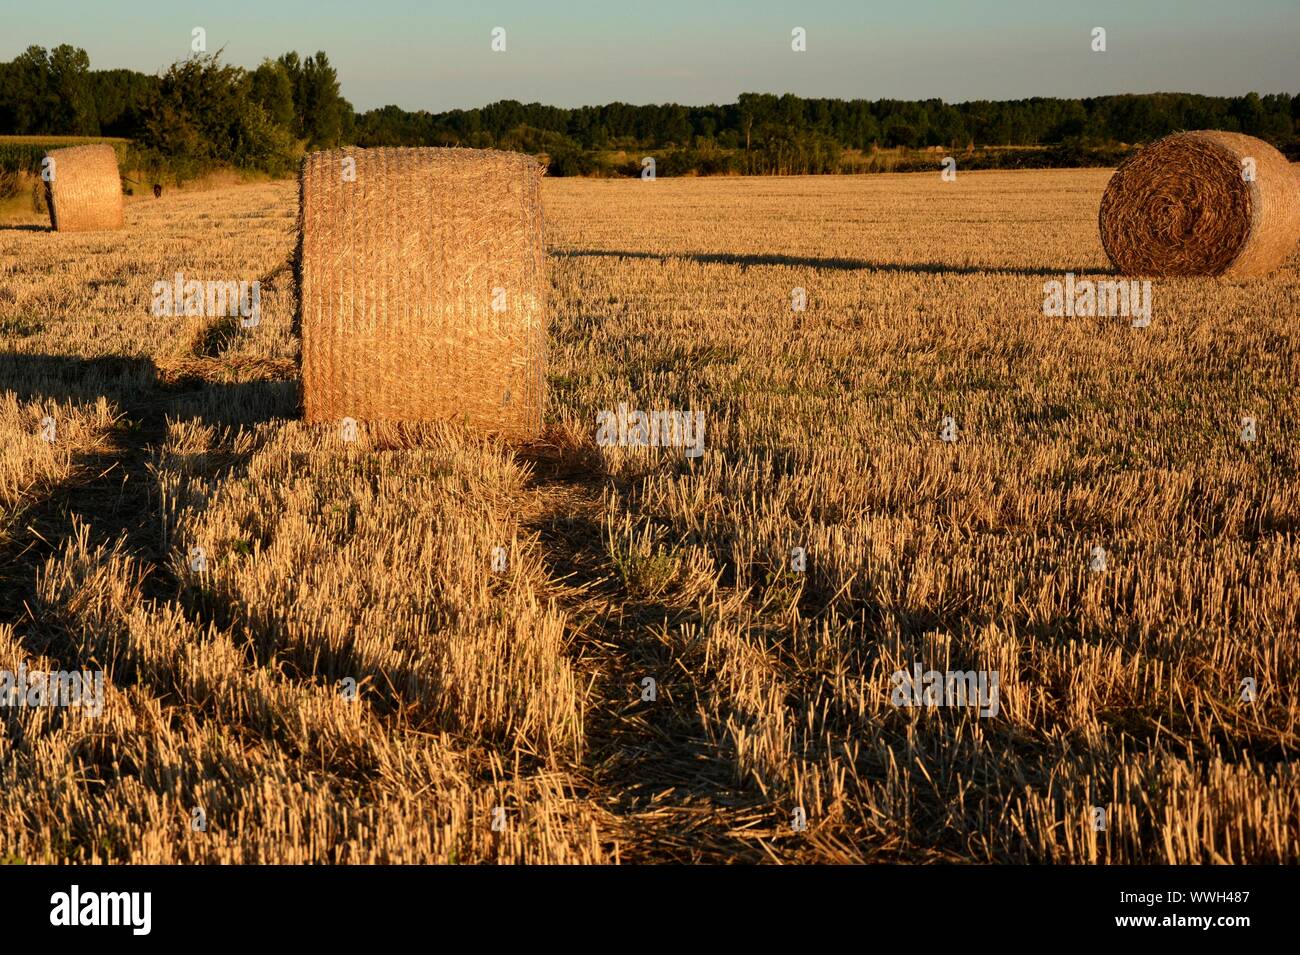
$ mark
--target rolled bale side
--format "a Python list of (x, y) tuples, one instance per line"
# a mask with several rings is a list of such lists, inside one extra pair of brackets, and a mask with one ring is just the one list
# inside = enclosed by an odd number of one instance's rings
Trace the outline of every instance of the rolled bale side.
[(510, 436), (530, 436), (540, 430), (545, 401), (546, 279), (540, 196), (541, 164), (522, 154), (454, 148), (351, 148), (312, 153), (304, 158), (300, 180), (300, 293), (304, 411), (308, 422), (444, 420)]
[(111, 145), (99, 144), (53, 150), (47, 153), (45, 196), (53, 230), (61, 232), (77, 232), (121, 229), (124, 222), (124, 206), (121, 181), (116, 154)]
[(1253, 277), (1265, 274), (1285, 263), (1300, 232), (1300, 178), (1286, 158), (1269, 144), (1247, 135), (1212, 131), (1174, 134), (1152, 143), (1120, 165), (1107, 185), (1100, 208), (1099, 221), (1102, 243), (1115, 268), (1128, 275)]

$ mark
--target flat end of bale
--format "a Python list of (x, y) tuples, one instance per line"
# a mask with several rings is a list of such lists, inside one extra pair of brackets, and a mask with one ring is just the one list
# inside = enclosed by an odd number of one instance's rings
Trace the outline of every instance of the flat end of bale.
[(1198, 131), (1167, 136), (1149, 145), (1120, 165), (1108, 184), (1099, 211), (1099, 227), (1104, 248), (1115, 267), (1123, 274), (1146, 276), (1212, 276), (1239, 277), (1263, 275), (1284, 263), (1293, 249), (1300, 226), (1300, 185), (1291, 164), (1272, 146), (1251, 136), (1213, 131)]

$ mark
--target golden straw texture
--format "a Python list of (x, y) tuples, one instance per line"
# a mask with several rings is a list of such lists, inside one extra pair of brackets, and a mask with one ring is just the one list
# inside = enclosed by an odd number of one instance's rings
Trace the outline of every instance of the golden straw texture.
[[(1205, 131), (1171, 135), (1149, 145), (1119, 166), (1104, 192), (1099, 218), (1102, 243), (1113, 264), (1128, 275), (1249, 277), (1266, 274), (1286, 262), (1300, 230), (1300, 181), (1290, 162), (1268, 143), (1242, 134)], [(1252, 165), (1253, 179), (1246, 178)]]
[(540, 196), (541, 164), (522, 154), (451, 148), (348, 149), (313, 153), (304, 158), (300, 183), (302, 351), (305, 416), (309, 422), (447, 420), (502, 434), (528, 436), (540, 430), (545, 395), (546, 279)]
[(50, 151), (45, 155), (54, 162), (49, 167), (53, 175), (45, 184), (47, 203), (53, 229), (60, 232), (76, 232), (121, 229), (124, 222), (122, 186), (115, 152), (112, 146), (103, 144), (72, 147)]

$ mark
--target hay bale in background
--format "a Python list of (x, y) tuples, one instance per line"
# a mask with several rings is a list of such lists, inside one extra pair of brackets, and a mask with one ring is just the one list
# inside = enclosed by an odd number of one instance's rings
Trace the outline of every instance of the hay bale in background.
[(46, 157), (53, 160), (52, 179), (45, 183), (46, 202), (54, 231), (73, 232), (120, 229), (123, 225), (123, 194), (116, 154), (112, 146), (102, 144), (65, 148), (48, 152)]
[(301, 334), (305, 417), (309, 422), (447, 420), (520, 437), (540, 430), (545, 394), (545, 265), (540, 198), (541, 164), (522, 154), (456, 148), (351, 148), (310, 154), (304, 159), (300, 183), (301, 244), (300, 257)]
[[(1123, 274), (1161, 276), (1217, 275), (1236, 277), (1262, 275), (1281, 265), (1291, 252), (1300, 228), (1300, 182), (1287, 159), (1266, 142), (1240, 134), (1206, 131), (1170, 135), (1146, 147), (1120, 165), (1107, 185), (1101, 204), (1099, 219), (1102, 243), (1112, 262)], [(1245, 159), (1254, 159), (1254, 181), (1244, 178)]]

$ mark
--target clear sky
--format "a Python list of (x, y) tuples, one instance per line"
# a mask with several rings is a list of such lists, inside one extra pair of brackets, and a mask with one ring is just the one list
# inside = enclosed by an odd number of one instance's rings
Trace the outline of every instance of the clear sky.
[[(28, 46), (70, 43), (88, 50), (93, 68), (126, 67), (152, 73), (189, 54), (192, 28), (205, 28), (209, 50), (225, 47), (225, 60), (247, 67), (288, 50), (327, 52), (339, 73), (344, 95), (360, 110), (392, 103), (410, 109), (468, 108), (507, 98), (565, 106), (611, 102), (731, 103), (743, 91), (839, 97), (966, 100), (1164, 91), (1233, 95), (1251, 91), (1300, 93), (1300, 0), (799, 0), (793, 3), (770, 0), (532, 0), (525, 2), (401, 0), (0, 0), (0, 60), (8, 60)], [(1107, 52), (1091, 52), (1091, 30), (1106, 28)], [(491, 30), (506, 29), (506, 52), (491, 52)], [(807, 51), (791, 51), (791, 29), (807, 32)]]

